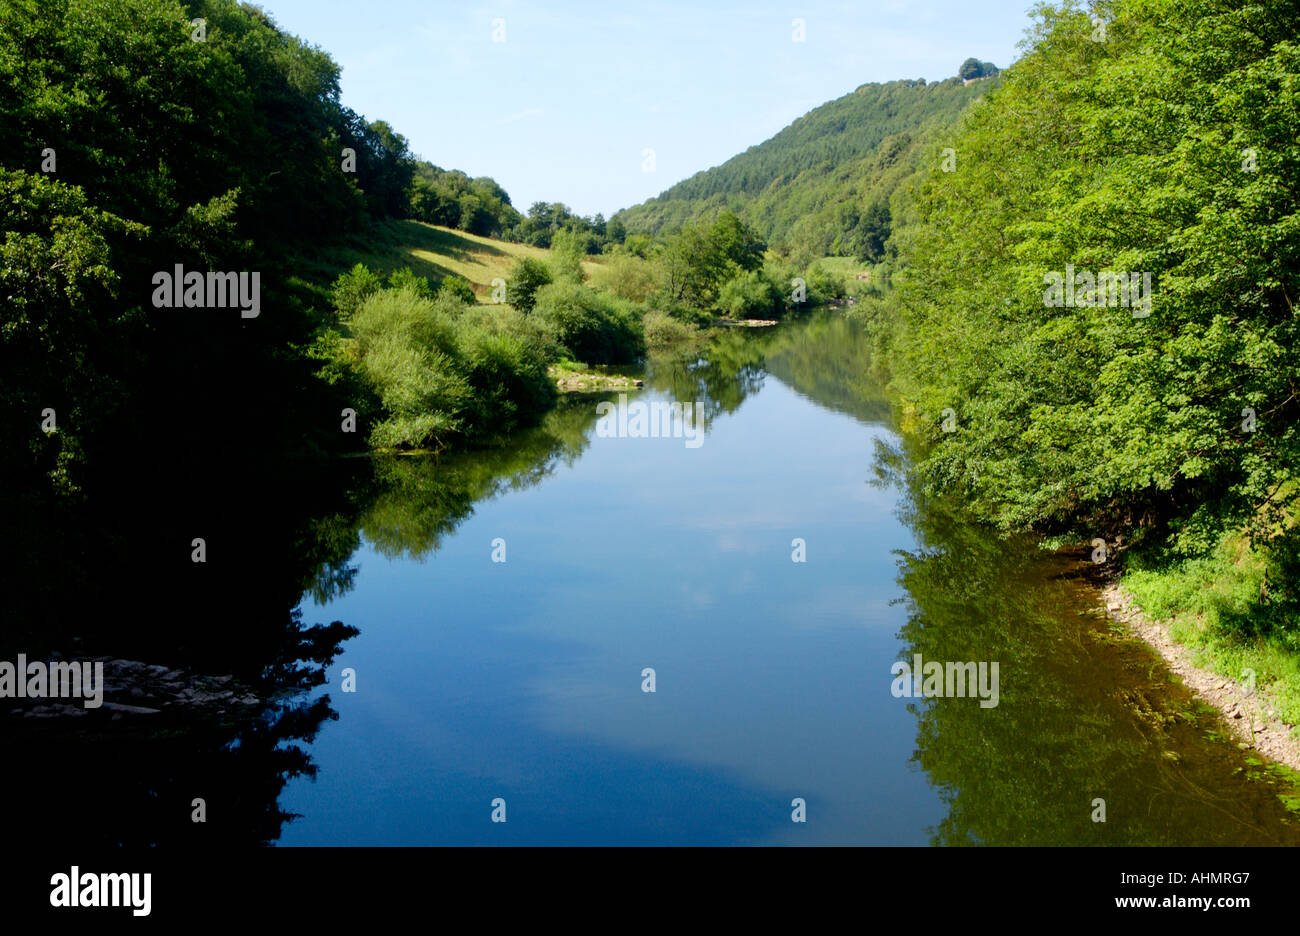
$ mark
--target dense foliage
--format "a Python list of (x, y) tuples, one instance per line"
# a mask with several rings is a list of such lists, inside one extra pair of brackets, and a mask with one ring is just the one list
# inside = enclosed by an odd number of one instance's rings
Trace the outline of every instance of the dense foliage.
[(644, 331), (640, 318), (630, 303), (612, 296), (591, 290), (570, 280), (564, 280), (546, 286), (537, 291), (533, 319), (541, 323), (571, 357), (581, 362), (605, 364), (628, 364), (634, 362), (645, 353)]
[[(2, 465), (28, 494), (86, 491), (95, 452), (143, 446), (160, 425), (178, 445), (244, 413), (237, 439), (245, 441), (311, 434), (310, 400), (298, 392), (312, 365), (291, 350), (311, 336), (318, 323), (286, 272), (292, 252), (307, 241), (360, 228), (367, 219), (401, 209), (411, 169), (403, 140), (382, 123), (368, 123), (339, 103), (338, 68), (324, 53), (281, 31), (259, 10), (223, 0), (180, 3), (173, 0), (17, 0), (0, 6), (0, 167), (4, 301), (0, 309), (0, 429), (7, 440)], [(261, 314), (251, 320), (230, 309), (153, 307), (153, 276), (181, 264), (187, 270), (259, 271), (261, 279)]]
[(734, 319), (777, 319), (796, 309), (817, 306), (842, 293), (842, 281), (813, 264), (801, 270), (798, 266), (771, 253), (755, 231), (730, 210), (723, 210), (715, 218), (690, 221), (679, 231), (639, 243), (629, 236), (627, 244), (611, 250), (597, 269), (592, 285), (617, 297), (672, 316), (685, 323), (705, 324), (718, 315)]
[(343, 321), (348, 337), (342, 347), (366, 386), (374, 393), (378, 406), (358, 414), (371, 425), (368, 438), (378, 447), (442, 447), (454, 439), (477, 440), (533, 421), (555, 403), (556, 389), (546, 370), (552, 354), (546, 335), (519, 313), (467, 304), (443, 291), (435, 297), (416, 286), (408, 284), (372, 290)]
[(551, 247), (555, 236), (565, 234), (577, 238), (584, 254), (597, 254), (608, 245), (621, 242), (625, 233), (621, 225), (608, 226), (602, 214), (586, 217), (577, 215), (563, 203), (535, 202), (524, 215), (514, 207), (507, 192), (490, 177), (471, 178), (460, 170), (445, 170), (420, 160), (414, 164), (414, 175), (409, 198), (409, 216), (415, 219), (472, 233), (540, 247)]
[[(1300, 450), (1295, 374), (1300, 365), (1295, 299), (1300, 289), (1300, 96), (1300, 10), (1288, 2), (1184, 4), (1173, 0), (1118, 0), (1086, 12), (1073, 3), (1040, 9), (1024, 57), (1002, 75), (1002, 85), (971, 111), (954, 141), (957, 171), (942, 172), (937, 152), (905, 224), (891, 235), (906, 267), (874, 316), (908, 423), (928, 438), (915, 472), (922, 492), (954, 494), (1004, 528), (1144, 543), (1144, 563), (1221, 552), (1224, 538), (1239, 530), (1267, 553), (1250, 616), (1257, 626), (1295, 627), (1293, 522)], [(1103, 273), (1128, 272), (1130, 295), (1101, 286)]]
[(451, 227), (481, 236), (501, 236), (520, 222), (521, 216), (513, 207), (507, 192), (489, 177), (472, 178), (458, 170), (444, 170), (422, 160), (415, 165), (410, 200), (410, 217), (433, 224)]
[(999, 73), (997, 66), (988, 62), (984, 62), (972, 57), (963, 62), (958, 71), (958, 77), (964, 81), (968, 81), (992, 76)]
[[(1007, 526), (1070, 524), (1101, 533), (1127, 520), (1173, 527), (1187, 547), (1204, 545), (1208, 532), (1251, 519), (1259, 508), (1291, 501), (1298, 441), (1292, 376), (1299, 364), (1293, 299), (1300, 276), (1296, 178), (1300, 163), (1296, 9), (1282, 2), (1190, 12), (1180, 4), (1158, 0), (1125, 0), (1110, 7), (1106, 42), (1095, 41), (1093, 20), (1073, 8), (1043, 10), (1029, 53), (1005, 74), (1005, 84), (971, 114), (957, 141), (958, 172), (932, 172), (921, 200), (910, 265), (901, 294), (902, 325), (895, 344), (896, 384), (919, 415), (935, 419), (937, 447), (922, 470), (934, 483), (955, 484)], [(1135, 305), (1047, 305), (1051, 273), (1065, 273), (1068, 264), (1078, 270), (1149, 272), (1154, 283), (1149, 317)], [(938, 432), (938, 413), (946, 406), (959, 411), (959, 432)]]

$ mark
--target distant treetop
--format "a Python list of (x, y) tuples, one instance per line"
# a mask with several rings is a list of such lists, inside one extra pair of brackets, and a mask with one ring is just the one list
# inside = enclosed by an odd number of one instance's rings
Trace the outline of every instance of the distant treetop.
[(958, 77), (964, 80), (970, 80), (978, 78), (988, 77), (998, 74), (999, 70), (993, 63), (981, 61), (972, 57), (964, 61), (959, 68)]

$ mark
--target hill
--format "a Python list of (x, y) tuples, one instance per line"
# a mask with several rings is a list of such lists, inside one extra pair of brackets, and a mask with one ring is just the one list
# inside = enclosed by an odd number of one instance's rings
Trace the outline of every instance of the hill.
[(773, 246), (806, 259), (833, 254), (850, 254), (872, 262), (882, 257), (890, 226), (890, 197), (901, 181), (914, 171), (931, 138), (953, 126), (968, 105), (1000, 81), (995, 77), (966, 84), (956, 77), (933, 84), (917, 79), (862, 85), (851, 93), (813, 109), (768, 140), (711, 169), (702, 171), (643, 203), (616, 213), (610, 220), (620, 222), (630, 234), (654, 234), (676, 230), (686, 222), (731, 208)]

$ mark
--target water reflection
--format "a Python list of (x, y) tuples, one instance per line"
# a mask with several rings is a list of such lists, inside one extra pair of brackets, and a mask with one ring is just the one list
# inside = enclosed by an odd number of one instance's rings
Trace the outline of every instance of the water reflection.
[[(597, 403), (618, 394), (575, 395), (504, 447), (450, 456), (323, 460), (228, 452), (166, 470), (125, 470), (109, 487), (121, 496), (55, 519), (24, 508), (4, 516), (6, 541), (31, 544), (13, 563), (4, 650), (127, 657), (206, 677), (228, 676), (244, 701), (192, 705), (176, 689), (215, 695), (220, 687), (186, 677), (152, 715), (2, 716), (13, 765), (5, 777), (19, 830), (89, 843), (446, 842), (818, 842), (974, 844), (1300, 843), (1281, 796), (1290, 788), (1224, 739), (1154, 658), (1093, 615), (1078, 561), (994, 538), (951, 505), (916, 499), (865, 336), (842, 318), (817, 317), (776, 329), (727, 331), (705, 346), (654, 355), (644, 374), (646, 397), (704, 402), (705, 446), (593, 438)], [(917, 653), (931, 660), (1000, 662), (1000, 702), (990, 710), (969, 699), (894, 700), (889, 664)], [(506, 828), (493, 828), (473, 806), (500, 793), (517, 809)], [(120, 685), (111, 700), (147, 708), (158, 686)], [(342, 664), (355, 668), (365, 689), (344, 698), (336, 683)], [(804, 796), (816, 821), (799, 828), (789, 821), (791, 796)], [(489, 541), (501, 534), (511, 543), (507, 568), (489, 563)], [(661, 692), (647, 698), (637, 687), (649, 662), (661, 672)], [(792, 537), (808, 540), (809, 563), (790, 562)], [(207, 562), (191, 562), (192, 537), (206, 539)], [(206, 799), (208, 822), (191, 823), (194, 797)], [(1092, 822), (1095, 798), (1106, 800), (1107, 823)]]
[(1285, 771), (1269, 770), (1216, 733), (1214, 716), (1171, 680), (1161, 661), (1144, 645), (1116, 630), (1098, 613), (1082, 555), (1042, 555), (1028, 542), (1003, 542), (963, 519), (958, 506), (908, 503), (907, 520), (921, 547), (902, 553), (899, 580), (906, 590), (907, 623), (900, 632), (908, 651), (933, 660), (1000, 661), (1001, 699), (996, 709), (981, 709), (969, 699), (933, 698), (910, 704), (920, 724), (914, 757), (948, 805), (948, 816), (931, 832), (933, 844), (1092, 844), (1097, 845), (1300, 844), (1300, 827), (1283, 803), (1289, 787)]
[[(255, 844), (276, 840), (289, 816), (278, 803), (286, 782), (316, 771), (306, 750), (323, 723), (336, 717), (328, 697), (315, 692), (342, 644), (357, 632), (341, 622), (307, 621), (296, 607), (305, 588), (334, 595), (349, 586), (348, 558), (358, 546), (357, 506), (344, 479), (310, 466), (226, 451), (189, 463), (175, 458), (167, 471), (145, 470), (137, 459), (113, 481), (115, 496), (47, 510), (41, 525), (6, 514), (5, 542), (27, 544), (43, 561), (26, 565), (5, 590), (10, 603), (0, 644), (4, 658), (105, 658), (105, 705), (94, 711), (60, 706), (57, 700), (6, 700), (1, 716), (6, 750), (5, 791), (16, 809), (10, 827), (23, 834), (93, 846), (150, 844)], [(193, 823), (194, 799), (204, 799), (208, 822)], [(206, 562), (192, 562), (195, 537), (205, 540)]]

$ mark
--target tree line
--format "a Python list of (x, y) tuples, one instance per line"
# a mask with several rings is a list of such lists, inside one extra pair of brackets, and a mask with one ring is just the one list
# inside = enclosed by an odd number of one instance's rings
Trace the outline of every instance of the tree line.
[[(918, 435), (913, 472), (922, 497), (954, 496), (1002, 529), (1127, 547), (1130, 566), (1173, 563), (1181, 568), (1215, 554), (1223, 564), (1259, 563), (1254, 585), (1216, 604), (1202, 596), (1203, 611), (1234, 608), (1232, 628), (1253, 638), (1268, 634), (1300, 650), (1295, 519), (1300, 442), (1296, 300), (1299, 282), (1300, 114), (1292, 102), (1300, 71), (1300, 11), (1289, 2), (1183, 4), (1171, 0), (1117, 0), (1089, 13), (1073, 3), (1039, 7), (1024, 54), (951, 133), (934, 141), (912, 193), (898, 200), (892, 242), (901, 255), (889, 297), (871, 303), (869, 314), (907, 428)], [(1228, 542), (1243, 542), (1245, 551), (1222, 550)]]

